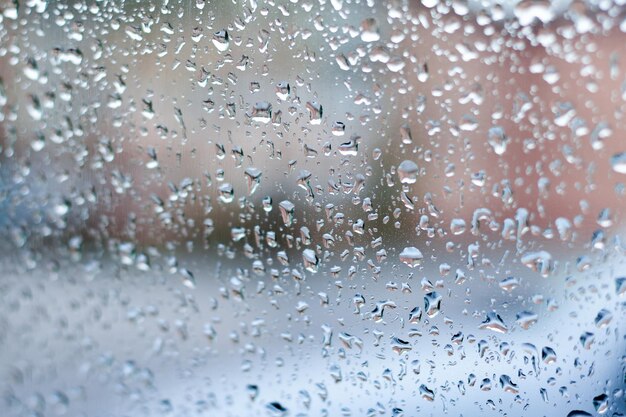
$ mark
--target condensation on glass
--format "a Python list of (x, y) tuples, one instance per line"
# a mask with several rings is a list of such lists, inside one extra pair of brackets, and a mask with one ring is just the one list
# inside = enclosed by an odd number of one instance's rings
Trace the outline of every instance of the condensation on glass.
[(87, 1), (1, 0), (0, 15), (0, 416), (221, 416), (619, 416), (626, 413), (626, 269), (624, 262), (626, 143), (626, 12), (621, 1), (512, 1), (236, 0)]

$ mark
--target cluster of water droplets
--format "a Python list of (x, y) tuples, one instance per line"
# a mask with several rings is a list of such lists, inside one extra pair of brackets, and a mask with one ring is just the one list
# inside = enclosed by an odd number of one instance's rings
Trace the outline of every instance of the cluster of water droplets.
[(389, 2), (330, 0), (213, 3), (202, 0), (147, 2), (28, 2), (7, 1), (0, 9), (0, 163), (3, 248), (0, 324), (2, 415), (99, 415), (98, 407), (115, 401), (123, 415), (395, 415), (551, 415), (557, 410), (568, 416), (624, 413), (624, 318), (626, 290), (622, 214), (626, 150), (622, 142), (626, 75), (618, 63), (625, 52), (620, 5), (576, 3), (569, 9), (540, 0), (505, 5), (455, 1)]

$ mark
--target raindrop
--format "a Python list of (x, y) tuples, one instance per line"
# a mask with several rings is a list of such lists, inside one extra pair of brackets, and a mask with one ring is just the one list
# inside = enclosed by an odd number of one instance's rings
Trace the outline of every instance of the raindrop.
[(229, 34), (225, 29), (215, 32), (213, 35), (212, 41), (214, 45), (218, 50), (218, 51), (222, 52), (226, 51), (229, 47)]
[(414, 184), (417, 180), (418, 170), (418, 166), (413, 161), (406, 160), (399, 164), (397, 171), (401, 183), (406, 184)]
[(488, 312), (485, 319), (479, 326), (480, 329), (484, 329), (491, 330), (498, 333), (508, 333), (508, 328), (504, 323), (502, 319), (497, 313), (493, 312)]
[(405, 247), (402, 251), (399, 256), (400, 261), (411, 268), (421, 265), (423, 258), (421, 251), (414, 247)]

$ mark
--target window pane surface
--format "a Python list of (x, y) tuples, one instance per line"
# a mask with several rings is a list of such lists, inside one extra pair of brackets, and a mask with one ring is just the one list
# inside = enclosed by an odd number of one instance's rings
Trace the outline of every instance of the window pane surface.
[(625, 255), (626, 103), (626, 14), (620, 1), (465, 1), (283, 0), (87, 1), (1, 0), (0, 15), (0, 416), (120, 417), (149, 416), (618, 416), (626, 414), (626, 278)]

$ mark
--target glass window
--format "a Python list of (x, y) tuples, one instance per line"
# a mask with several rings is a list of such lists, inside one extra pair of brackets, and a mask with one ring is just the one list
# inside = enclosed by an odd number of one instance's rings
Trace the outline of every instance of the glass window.
[(87, 1), (1, 0), (0, 7), (0, 411), (1, 417), (270, 416), (618, 416), (626, 414), (626, 328), (625, 205), (626, 15), (621, 1), (305, 0), (91, 0)]

